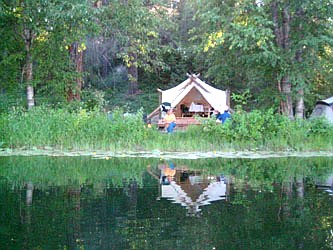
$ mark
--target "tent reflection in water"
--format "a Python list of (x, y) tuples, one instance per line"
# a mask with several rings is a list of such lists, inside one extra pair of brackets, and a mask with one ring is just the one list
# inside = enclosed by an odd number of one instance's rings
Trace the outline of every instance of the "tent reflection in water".
[(200, 216), (201, 207), (208, 205), (215, 201), (223, 200), (227, 200), (228, 186), (227, 179), (223, 176), (214, 176), (208, 175), (202, 170), (189, 170), (186, 166), (176, 167), (172, 164), (159, 164), (157, 171), (160, 170), (160, 198), (164, 198), (169, 200), (173, 203), (179, 204), (182, 206), (186, 207), (188, 216)]

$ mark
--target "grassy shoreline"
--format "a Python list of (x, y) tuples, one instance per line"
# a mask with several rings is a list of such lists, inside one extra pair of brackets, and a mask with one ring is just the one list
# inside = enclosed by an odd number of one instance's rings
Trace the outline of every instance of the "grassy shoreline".
[(197, 151), (185, 152), (161, 151), (156, 149), (151, 151), (119, 151), (117, 152), (113, 151), (93, 150), (77, 151), (50, 149), (40, 149), (36, 148), (32, 149), (15, 149), (5, 148), (0, 150), (0, 157), (15, 156), (40, 156), (63, 157), (79, 157), (77, 156), (90, 157), (96, 159), (103, 159), (108, 160), (112, 158), (146, 158), (169, 159), (190, 159), (194, 160), (199, 159), (217, 158), (234, 159), (257, 159), (280, 158), (296, 158), (319, 157), (333, 157), (333, 151), (256, 151)]
[(271, 110), (264, 112), (256, 110), (249, 113), (240, 111), (233, 114), (232, 120), (224, 124), (216, 124), (213, 119), (206, 121), (201, 125), (189, 127), (185, 132), (176, 132), (172, 134), (161, 133), (156, 126), (150, 128), (144, 124), (141, 111), (126, 117), (121, 110), (116, 110), (111, 114), (95, 111), (88, 111), (83, 109), (73, 112), (61, 109), (51, 109), (38, 107), (28, 112), (20, 110), (0, 114), (0, 127), (3, 128), (0, 133), (0, 144), (2, 149), (36, 150), (41, 149), (52, 149), (64, 151), (88, 151), (99, 150), (115, 152), (124, 152), (128, 151), (139, 152), (143, 151), (149, 152), (154, 150), (176, 152), (222, 152), (253, 151), (302, 152), (333, 151), (333, 128), (323, 120), (301, 120), (291, 121), (283, 116), (276, 114)]

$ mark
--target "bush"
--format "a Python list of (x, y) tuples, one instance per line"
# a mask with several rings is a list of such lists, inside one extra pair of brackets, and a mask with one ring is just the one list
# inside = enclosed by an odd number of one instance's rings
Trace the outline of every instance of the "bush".
[(78, 149), (91, 150), (95, 149), (112, 150), (148, 150), (157, 149), (170, 151), (217, 150), (240, 150), (244, 149), (285, 150), (292, 150), (331, 149), (333, 145), (330, 139), (333, 134), (332, 126), (320, 120), (312, 121), (298, 120), (292, 121), (282, 115), (276, 114), (271, 110), (264, 112), (256, 110), (248, 113), (243, 111), (232, 114), (232, 119), (223, 124), (217, 124), (214, 119), (201, 119), (203, 125), (190, 127), (184, 132), (177, 132), (170, 135), (164, 133), (160, 133), (156, 127), (148, 128), (143, 120), (143, 110), (128, 115), (121, 109), (115, 109), (109, 114), (94, 110), (88, 110), (81, 107), (74, 109), (52, 109), (45, 107), (36, 107), (32, 110), (14, 109), (8, 113), (0, 114), (0, 126), (4, 129), (0, 130), (0, 143), (2, 147), (25, 148), (45, 147), (49, 146), (62, 149)]
[(114, 110), (111, 121), (106, 114), (98, 111), (89, 111), (85, 109), (80, 109), (76, 111), (64, 109), (51, 109), (43, 107), (36, 107), (28, 112), (20, 110), (14, 110), (10, 113), (1, 115), (0, 123), (4, 129), (0, 135), (0, 141), (4, 142), (8, 147), (16, 147), (49, 146), (53, 146), (69, 148), (85, 148), (94, 147), (112, 148), (116, 145), (129, 145), (138, 143), (147, 137), (147, 132), (142, 119), (142, 110), (134, 114), (126, 117), (121, 110)]
[(323, 135), (327, 136), (331, 134), (332, 134), (333, 129), (333, 125), (326, 120), (328, 119), (322, 118), (315, 118), (317, 119), (313, 119), (309, 120), (309, 134), (316, 135)]

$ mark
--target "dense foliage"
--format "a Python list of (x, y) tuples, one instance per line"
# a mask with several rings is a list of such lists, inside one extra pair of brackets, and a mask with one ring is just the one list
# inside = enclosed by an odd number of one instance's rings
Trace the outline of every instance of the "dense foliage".
[[(197, 17), (201, 25), (192, 29), (195, 39), (200, 42), (201, 52), (205, 51), (204, 56), (199, 55), (199, 60), (204, 60), (208, 69), (207, 73), (218, 83), (227, 82), (227, 86), (231, 86), (232, 93), (248, 87), (253, 95), (252, 106), (265, 107), (280, 106), (281, 112), (290, 117), (296, 116), (302, 118), (304, 117), (304, 102), (311, 105), (319, 95), (332, 91), (331, 86), (332, 74), (329, 69), (332, 62), (332, 23), (330, 19), (332, 12), (332, 1), (279, 1), (275, 0), (257, 1), (246, 0), (242, 1), (209, 1), (197, 1)], [(318, 88), (325, 88), (327, 92), (320, 92)]]
[[(120, 1), (62, 1), (54, 0), (32, 1), (16, 1), (0, 0), (0, 32), (1, 36), (0, 55), (0, 119), (2, 130), (0, 136), (1, 146), (11, 148), (48, 146), (61, 148), (146, 149), (158, 148), (172, 150), (217, 150), (225, 147), (287, 149), (293, 150), (331, 148), (330, 142), (325, 141), (331, 134), (330, 127), (321, 121), (311, 123), (298, 119), (291, 123), (289, 119), (308, 117), (317, 99), (329, 97), (332, 90), (332, 9), (332, 0), (318, 1), (253, 0), (201, 1), (186, 0)], [(184, 80), (186, 72), (201, 73), (201, 78), (216, 87), (231, 90), (231, 106), (236, 110), (231, 123), (218, 127), (213, 120), (204, 122), (203, 126), (190, 128), (186, 133), (178, 133), (169, 137), (145, 126), (142, 120), (143, 113), (149, 113), (158, 106), (157, 88), (165, 89), (173, 86)], [(135, 114), (127, 117), (122, 116), (126, 111)], [(32, 109), (26, 114), (25, 108)]]
[[(332, 245), (331, 229), (332, 221), (332, 200), (329, 195), (315, 189), (313, 185), (320, 176), (325, 180), (332, 172), (332, 157), (315, 158), (243, 159), (230, 159), (174, 160), (175, 166), (185, 166), (191, 170), (198, 169), (200, 173), (218, 176), (222, 173), (229, 178), (227, 199), (213, 202), (208, 205), (199, 207), (202, 209), (195, 218), (186, 216), (188, 210), (171, 200), (162, 198), (158, 180), (154, 179), (147, 171), (147, 165), (157, 166), (159, 159), (125, 158), (103, 159), (97, 160), (90, 157), (0, 157), (0, 176), (1, 218), (0, 223), (2, 232), (0, 240), (5, 249), (20, 249), (28, 247), (32, 249), (48, 248), (57, 249), (88, 249), (97, 248), (120, 249), (187, 249), (191, 246), (196, 249), (212, 249), (221, 246), (226, 249), (297, 249), (301, 245), (306, 249), (330, 249)], [(198, 184), (193, 184), (198, 192), (202, 192)]]
[(65, 109), (52, 109), (42, 107), (26, 112), (19, 110), (15, 110), (0, 117), (0, 126), (3, 128), (0, 133), (0, 140), (2, 147), (19, 149), (30, 148), (50, 148), (70, 150), (111, 150), (121, 152), (131, 150), (139, 151), (146, 150), (179, 151), (191, 151), (195, 150), (210, 151), (247, 150), (331, 150), (333, 146), (332, 141), (327, 141), (333, 134), (332, 126), (321, 120), (309, 121), (300, 120), (290, 121), (287, 117), (277, 114), (272, 111), (264, 112), (257, 110), (248, 113), (241, 111), (234, 114), (232, 119), (223, 124), (216, 124), (214, 119), (202, 120), (203, 125), (190, 127), (186, 132), (179, 131), (173, 134), (162, 133), (154, 126), (150, 128), (144, 123), (142, 110), (132, 114), (124, 114), (123, 110), (119, 109), (107, 114), (99, 111), (89, 111), (82, 109), (75, 111), (69, 111)]
[(56, 107), (63, 107), (69, 101), (93, 102), (102, 100), (108, 110), (116, 106), (135, 111), (142, 107), (149, 113), (158, 105), (156, 87), (163, 89), (173, 86), (186, 78), (186, 72), (201, 73), (201, 77), (215, 86), (224, 89), (229, 89), (236, 94), (249, 93), (250, 97), (247, 110), (273, 108), (287, 116), (307, 117), (317, 99), (329, 97), (332, 90), (332, 1), (286, 1), (268, 0), (254, 1), (250, 0), (206, 1), (181, 0), (125, 1), (59, 1), (55, 0), (35, 1), (16, 1), (0, 0), (0, 32), (1, 36), (0, 55), (0, 112), (6, 111), (9, 107), (51, 104)]

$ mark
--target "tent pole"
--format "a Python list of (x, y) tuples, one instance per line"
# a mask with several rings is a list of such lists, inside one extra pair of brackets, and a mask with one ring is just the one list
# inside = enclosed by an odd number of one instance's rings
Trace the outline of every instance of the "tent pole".
[(228, 88), (226, 91), (226, 103), (229, 108), (230, 108), (230, 91)]

